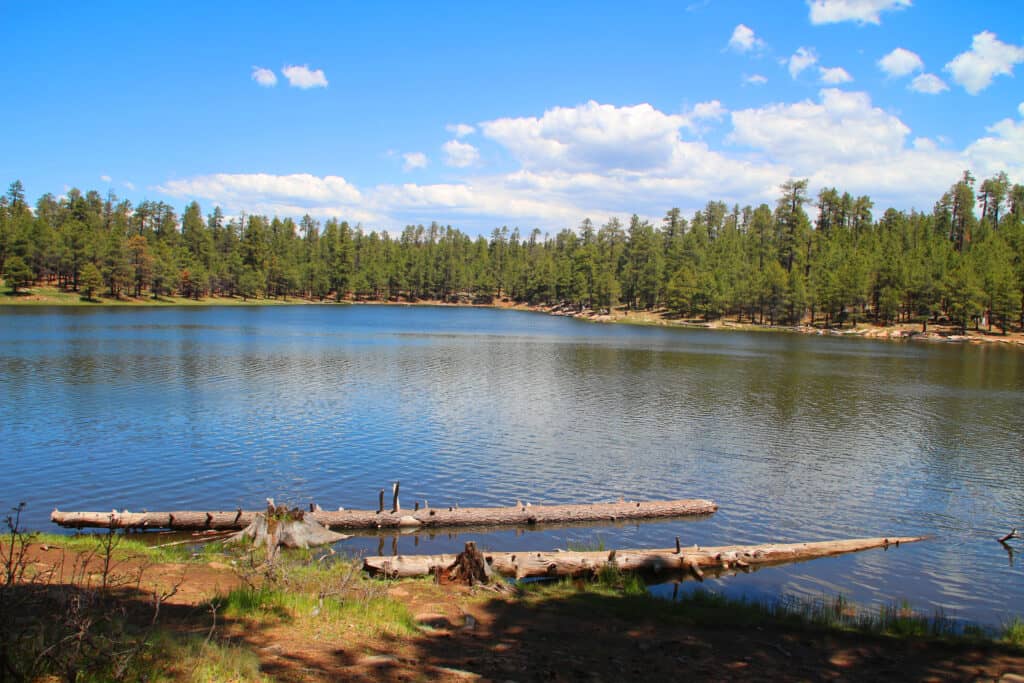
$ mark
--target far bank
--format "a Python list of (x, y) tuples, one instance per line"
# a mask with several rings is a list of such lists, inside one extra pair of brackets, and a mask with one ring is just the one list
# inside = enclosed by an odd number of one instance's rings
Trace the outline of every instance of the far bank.
[(724, 319), (705, 320), (679, 316), (664, 308), (648, 310), (631, 310), (626, 306), (597, 310), (558, 304), (554, 305), (521, 303), (505, 298), (494, 298), (489, 302), (475, 302), (466, 296), (454, 301), (427, 299), (404, 301), (394, 298), (386, 300), (284, 297), (209, 295), (198, 298), (167, 294), (158, 297), (97, 294), (87, 298), (80, 293), (53, 286), (34, 286), (15, 293), (6, 290), (0, 294), (0, 306), (122, 307), (334, 305), (373, 305), (490, 308), (526, 311), (571, 318), (587, 322), (755, 332), (782, 332), (822, 336), (859, 337), (882, 340), (941, 343), (1004, 344), (1024, 347), (1024, 333), (1016, 332), (1003, 333), (981, 329), (968, 329), (965, 334), (958, 326), (946, 322), (912, 323), (881, 325), (868, 322), (827, 327), (821, 324), (775, 325)]

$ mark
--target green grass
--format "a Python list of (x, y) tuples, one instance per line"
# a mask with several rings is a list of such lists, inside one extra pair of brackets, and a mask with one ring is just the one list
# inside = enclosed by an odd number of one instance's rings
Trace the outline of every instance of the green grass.
[[(144, 558), (150, 561), (160, 563), (179, 563), (194, 560), (209, 561), (212, 556), (225, 552), (224, 543), (214, 542), (195, 545), (189, 544), (161, 547), (154, 543), (152, 539), (143, 540), (138, 536), (116, 532), (112, 547), (114, 559)], [(31, 542), (78, 553), (103, 552), (108, 531), (100, 531), (95, 533), (83, 533), (72, 535), (65, 535), (43, 532), (34, 532), (28, 535)]]
[[(260, 672), (260, 662), (258, 656), (250, 650), (239, 646), (195, 635), (185, 636), (166, 631), (157, 631), (148, 640), (140, 657), (132, 663), (126, 680), (150, 681), (154, 683), (186, 682), (191, 683), (221, 683), (227, 681), (241, 681), (263, 683), (272, 680)], [(98, 683), (110, 680), (107, 676), (110, 672), (101, 672), (94, 680)]]
[(675, 602), (652, 596), (638, 577), (607, 566), (593, 579), (528, 582), (518, 584), (518, 597), (531, 605), (558, 604), (569, 610), (578, 610), (582, 615), (604, 615), (626, 619), (648, 618), (668, 624), (717, 629), (786, 627), (795, 630), (832, 630), (898, 638), (917, 638), (979, 643), (994, 642), (1024, 648), (1024, 619), (1015, 618), (999, 629), (959, 622), (938, 612), (930, 616), (916, 612), (907, 603), (886, 605), (874, 610), (859, 608), (841, 596), (830, 599), (788, 599), (769, 601), (727, 597), (711, 591), (699, 590), (682, 596)]
[(1014, 646), (1024, 648), (1024, 620), (1019, 617), (1015, 617), (1005, 624), (1002, 629), (1001, 636), (1001, 640), (1006, 643)]
[(229, 618), (245, 618), (260, 622), (314, 622), (320, 627), (327, 625), (350, 627), (361, 633), (401, 635), (408, 635), (417, 632), (417, 624), (405, 605), (383, 594), (378, 595), (373, 591), (366, 592), (354, 591), (344, 596), (322, 596), (270, 587), (240, 587), (215, 600), (219, 611)]

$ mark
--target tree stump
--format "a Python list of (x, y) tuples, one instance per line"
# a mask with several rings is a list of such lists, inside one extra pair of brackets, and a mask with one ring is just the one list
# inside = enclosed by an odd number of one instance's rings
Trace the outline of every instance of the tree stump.
[(326, 528), (311, 518), (307, 518), (304, 511), (298, 508), (289, 509), (286, 505), (274, 506), (271, 502), (264, 513), (258, 513), (249, 525), (229, 538), (229, 542), (252, 539), (254, 546), (265, 545), (269, 558), (275, 557), (279, 547), (294, 548), (306, 548), (328, 544), (349, 538), (350, 536), (334, 532)]
[(447, 570), (447, 582), (466, 584), (472, 586), (479, 584), (489, 585), (493, 580), (494, 574), (486, 559), (476, 546), (475, 542), (470, 541), (465, 544), (465, 550), (457, 556), (454, 562)]

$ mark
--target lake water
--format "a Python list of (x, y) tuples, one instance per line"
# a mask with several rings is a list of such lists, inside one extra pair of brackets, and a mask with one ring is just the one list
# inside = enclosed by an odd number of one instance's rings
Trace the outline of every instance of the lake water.
[(542, 549), (602, 543), (609, 547), (667, 547), (675, 543), (710, 545), (888, 535), (933, 534), (931, 542), (765, 570), (704, 583), (731, 595), (817, 597), (841, 595), (868, 606), (906, 601), (919, 610), (994, 625), (1024, 612), (1024, 565), (993, 539), (1024, 523), (1024, 352), (1005, 348), (603, 325), (514, 311), (370, 306), (298, 306), (290, 307), (147, 309), (0, 309), (0, 487), (6, 508), (25, 500), (29, 527), (49, 530), (49, 510), (260, 508), (266, 496), (298, 504), (376, 508), (377, 490), (401, 479), (403, 502), (466, 506), (708, 496), (721, 505), (718, 514), (697, 520), (561, 529), (483, 531), (358, 538), (340, 544), (359, 553), (456, 551), (470, 538), (491, 549)]

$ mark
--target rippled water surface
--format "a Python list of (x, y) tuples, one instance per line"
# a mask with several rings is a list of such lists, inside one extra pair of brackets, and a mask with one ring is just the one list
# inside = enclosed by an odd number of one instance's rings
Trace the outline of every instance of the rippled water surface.
[(0, 309), (0, 484), (8, 505), (27, 501), (29, 526), (49, 529), (49, 510), (259, 507), (266, 496), (298, 503), (314, 500), (326, 507), (375, 507), (377, 490), (400, 478), (405, 504), (426, 498), (435, 506), (588, 501), (625, 498), (711, 497), (722, 506), (711, 518), (637, 525), (353, 539), (345, 544), (359, 551), (439, 552), (457, 549), (470, 537), (495, 550), (602, 544), (608, 547), (667, 547), (675, 538), (704, 545), (898, 534), (932, 534), (933, 542), (767, 570), (714, 581), (717, 590), (761, 596), (844, 596), (866, 605), (907, 600), (917, 609), (992, 624), (1024, 612), (1024, 567), (993, 539), (1024, 520), (1024, 353), (1014, 349), (895, 343), (792, 335), (594, 325), (566, 319), (512, 311), (364, 306), (82, 310)]

